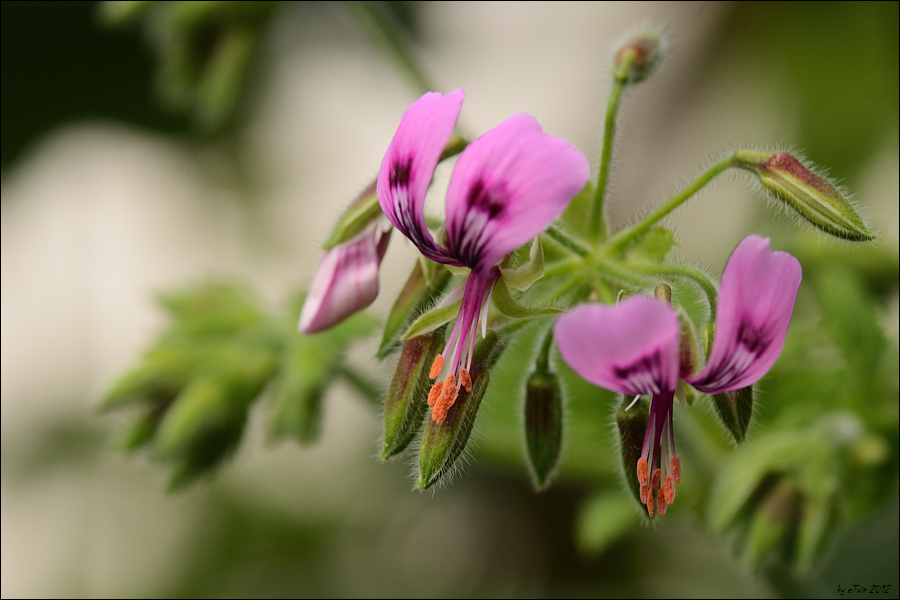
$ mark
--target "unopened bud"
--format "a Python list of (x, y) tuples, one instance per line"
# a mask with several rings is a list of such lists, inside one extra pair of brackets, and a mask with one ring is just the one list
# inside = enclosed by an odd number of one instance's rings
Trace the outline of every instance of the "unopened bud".
[(720, 421), (731, 433), (737, 443), (743, 443), (749, 428), (753, 412), (753, 385), (731, 391), (712, 395), (713, 403)]
[(388, 389), (384, 407), (384, 441), (381, 457), (387, 459), (403, 451), (420, 429), (427, 406), (427, 400), (431, 386), (430, 367), (443, 346), (443, 336), (438, 332), (432, 332), (408, 339), (404, 342), (396, 368)]
[(631, 83), (641, 82), (653, 73), (661, 62), (666, 50), (666, 41), (662, 32), (658, 30), (648, 29), (632, 35), (620, 47), (613, 60), (612, 71), (614, 77), (617, 81)]
[(641, 483), (637, 480), (636, 467), (642, 458), (642, 449), (649, 418), (649, 397), (642, 396), (636, 400), (630, 397), (623, 397), (621, 402), (616, 412), (616, 421), (619, 434), (621, 458), (626, 481), (636, 500), (644, 504), (641, 492)]
[(697, 369), (700, 355), (697, 334), (692, 321), (685, 310), (681, 306), (677, 306), (675, 310), (679, 323), (680, 328), (679, 349), (679, 374), (682, 379), (689, 376), (694, 375)]
[(506, 345), (507, 338), (499, 336), (495, 331), (489, 331), (484, 339), (477, 343), (469, 373), (471, 378), (471, 390), (461, 387), (458, 395), (439, 425), (432, 419), (427, 420), (423, 433), (419, 454), (419, 470), (416, 486), (423, 490), (429, 488), (443, 476), (448, 473), (465, 448), (472, 430), (478, 410), (489, 381), (489, 370), (496, 362)]
[(538, 370), (531, 374), (526, 384), (525, 425), (527, 446), (534, 482), (537, 489), (544, 489), (549, 483), (559, 459), (562, 441), (562, 423), (563, 419), (562, 398), (559, 381), (556, 373)]
[(831, 181), (811, 169), (787, 152), (770, 153), (738, 149), (733, 155), (736, 165), (757, 175), (762, 186), (775, 197), (784, 202), (815, 227), (832, 235), (854, 241), (866, 241), (874, 239), (874, 235), (868, 228), (854, 206)]

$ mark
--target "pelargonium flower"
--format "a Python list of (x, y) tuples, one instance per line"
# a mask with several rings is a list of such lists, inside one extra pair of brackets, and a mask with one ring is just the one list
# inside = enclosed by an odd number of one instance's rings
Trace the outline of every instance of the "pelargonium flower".
[(647, 507), (650, 517), (654, 515), (654, 493), (658, 511), (662, 516), (675, 497), (674, 485), (680, 482), (680, 462), (675, 449), (673, 422), (673, 399), (680, 379), (709, 394), (719, 394), (747, 387), (761, 379), (775, 363), (782, 350), (801, 278), (801, 268), (798, 261), (788, 253), (771, 251), (768, 240), (751, 234), (740, 243), (730, 257), (723, 273), (716, 320), (715, 339), (705, 368), (695, 375), (693, 361), (681, 360), (679, 319), (666, 302), (641, 296), (632, 297), (615, 306), (581, 305), (559, 318), (554, 329), (555, 339), (563, 359), (582, 377), (595, 385), (628, 395), (652, 395), (649, 418), (637, 471), (641, 500)]
[(564, 210), (572, 198), (584, 187), (588, 178), (588, 163), (580, 151), (563, 139), (545, 134), (535, 118), (525, 113), (517, 113), (469, 144), (458, 158), (446, 192), (445, 245), (437, 243), (425, 224), (424, 207), (426, 195), (443, 149), (454, 128), (463, 104), (464, 92), (460, 89), (448, 94), (427, 93), (407, 108), (383, 159), (377, 182), (377, 195), (384, 214), (429, 259), (454, 267), (466, 267), (471, 270), (463, 288), (460, 312), (445, 347), (432, 366), (431, 377), (436, 380), (428, 400), (435, 423), (442, 423), (462, 387), (472, 388), (469, 373), (476, 333), (500, 273), (497, 264), (503, 257), (546, 229)]
[(324, 254), (314, 277), (300, 316), (299, 329), (302, 333), (311, 334), (330, 328), (373, 302), (377, 296), (379, 287), (378, 270), (385, 253), (392, 229), (382, 217), (373, 222), (355, 237), (330, 249)]

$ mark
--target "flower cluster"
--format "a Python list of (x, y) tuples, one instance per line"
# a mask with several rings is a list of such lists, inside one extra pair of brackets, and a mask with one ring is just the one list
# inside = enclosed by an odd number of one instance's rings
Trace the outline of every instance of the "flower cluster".
[[(680, 192), (632, 226), (607, 232), (604, 203), (613, 144), (611, 127), (605, 134), (597, 184), (589, 182), (589, 166), (583, 154), (566, 140), (545, 133), (533, 115), (517, 113), (469, 143), (453, 136), (465, 96), (461, 89), (447, 94), (428, 92), (407, 108), (387, 149), (376, 180), (337, 226), (301, 313), (300, 328), (305, 334), (324, 330), (371, 303), (378, 292), (378, 272), (392, 227), (412, 242), (422, 256), (390, 314), (379, 354), (403, 347), (384, 407), (385, 427), (383, 458), (391, 458), (419, 436), (419, 487), (428, 487), (447, 472), (465, 447), (493, 365), (523, 323), (541, 315), (560, 313), (545, 335), (524, 388), (525, 435), (534, 485), (544, 487), (554, 475), (563, 442), (564, 389), (551, 363), (553, 346), (581, 379), (634, 400), (624, 410), (629, 429), (620, 424), (629, 483), (650, 516), (665, 514), (682, 479), (674, 432), (674, 401), (709, 394), (721, 421), (741, 443), (752, 417), (753, 386), (771, 369), (782, 352), (802, 277), (799, 261), (788, 253), (770, 249), (770, 240), (751, 234), (736, 245), (717, 286), (706, 274), (690, 266), (667, 263), (667, 253), (676, 244), (674, 234), (658, 223), (724, 170), (739, 169), (754, 175), (763, 188), (821, 231), (850, 240), (872, 239), (864, 220), (837, 187), (786, 152), (767, 153), (741, 149), (721, 159)], [(608, 118), (614, 119), (622, 89), (651, 75), (666, 45), (652, 30), (633, 39), (616, 54)], [(443, 225), (430, 230), (425, 217), (426, 198), (439, 162), (458, 153), (446, 192)], [(691, 280), (711, 307), (699, 340), (694, 325), (666, 282), (673, 277)], [(529, 298), (531, 283), (544, 276), (557, 279), (557, 286), (544, 286), (536, 306)], [(532, 240), (529, 262), (517, 267), (513, 254)], [(555, 249), (546, 273), (541, 237)], [(490, 320), (491, 334), (487, 336), (489, 306), (499, 309)], [(658, 282), (656, 298), (643, 293)], [(447, 291), (452, 272), (457, 284)], [(525, 292), (515, 298), (509, 288)], [(580, 201), (566, 212), (574, 197)]]
[(705, 367), (698, 373), (690, 348), (697, 345), (683, 342), (677, 314), (663, 301), (636, 295), (614, 306), (581, 305), (559, 318), (553, 331), (562, 357), (580, 376), (596, 385), (628, 395), (652, 395), (650, 415), (640, 458), (636, 466), (641, 502), (646, 505), (650, 516), (654, 516), (654, 493), (658, 512), (663, 515), (675, 497), (674, 485), (681, 482), (681, 468), (675, 445), (673, 423), (673, 400), (679, 385), (686, 383), (707, 394), (719, 394), (751, 386), (764, 376), (776, 361), (783, 347), (801, 278), (800, 264), (791, 254), (771, 251), (768, 240), (753, 235), (744, 239), (732, 253), (723, 274), (713, 347)]

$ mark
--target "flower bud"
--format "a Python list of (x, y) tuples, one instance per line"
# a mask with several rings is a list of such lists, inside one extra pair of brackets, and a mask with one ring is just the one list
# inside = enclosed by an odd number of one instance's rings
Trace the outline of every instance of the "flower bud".
[(378, 274), (381, 261), (384, 256), (392, 229), (386, 227), (386, 222), (375, 221), (355, 237), (329, 249), (323, 257), (316, 272), (300, 316), (299, 330), (306, 334), (312, 334), (332, 327), (373, 302), (377, 296), (379, 287)]
[(633, 34), (617, 51), (613, 60), (612, 71), (614, 78), (618, 81), (624, 83), (637, 83), (643, 81), (653, 73), (660, 63), (664, 55), (667, 44), (663, 33), (657, 30), (649, 29)]
[(544, 489), (549, 483), (559, 459), (562, 440), (562, 423), (563, 417), (562, 396), (558, 377), (555, 373), (537, 369), (530, 376), (526, 384), (525, 421), (526, 438), (529, 460), (534, 483), (537, 489)]
[(408, 339), (404, 342), (398, 363), (388, 389), (384, 407), (384, 441), (381, 457), (387, 459), (403, 451), (420, 429), (427, 406), (427, 398), (431, 382), (429, 371), (435, 357), (443, 347), (444, 339), (440, 332), (431, 332)]
[(762, 186), (775, 197), (784, 202), (815, 227), (832, 235), (854, 241), (869, 241), (875, 237), (865, 224), (861, 216), (853, 205), (831, 181), (807, 167), (792, 155), (786, 152), (769, 153), (738, 149), (733, 155), (736, 165), (757, 175)]
[(649, 396), (642, 396), (637, 399), (622, 396), (622, 401), (616, 411), (616, 421), (619, 434), (620, 450), (626, 483), (637, 501), (641, 501), (640, 485), (635, 472), (635, 466), (642, 457), (643, 445), (649, 419)]
[(450, 406), (444, 419), (439, 425), (432, 419), (428, 419), (423, 433), (419, 454), (419, 470), (416, 486), (423, 490), (429, 488), (443, 476), (448, 473), (465, 448), (472, 430), (476, 416), (489, 381), (489, 370), (496, 362), (506, 345), (507, 338), (499, 336), (495, 331), (489, 331), (484, 339), (478, 342), (469, 372), (471, 379), (471, 391), (462, 386), (454, 403)]
[(752, 385), (732, 391), (712, 395), (713, 404), (720, 421), (732, 435), (737, 443), (743, 443), (752, 418), (754, 397)]
[(752, 516), (745, 543), (744, 558), (751, 569), (756, 568), (762, 559), (779, 546), (784, 540), (790, 529), (796, 526), (802, 502), (802, 498), (799, 492), (789, 479), (782, 478), (770, 490), (766, 491), (755, 512)]

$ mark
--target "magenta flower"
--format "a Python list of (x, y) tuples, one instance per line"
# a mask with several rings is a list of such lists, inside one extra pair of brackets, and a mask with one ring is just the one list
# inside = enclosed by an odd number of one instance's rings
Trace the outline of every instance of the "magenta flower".
[(768, 240), (751, 234), (733, 252), (724, 270), (716, 319), (715, 337), (707, 365), (696, 375), (690, 361), (680, 361), (680, 330), (677, 315), (665, 302), (645, 297), (633, 297), (615, 306), (581, 305), (559, 318), (554, 329), (555, 339), (564, 360), (582, 377), (595, 385), (628, 395), (652, 394), (649, 419), (637, 471), (641, 500), (647, 507), (650, 517), (654, 515), (654, 492), (658, 511), (662, 516), (675, 497), (674, 485), (680, 482), (680, 462), (675, 449), (673, 423), (673, 400), (679, 380), (684, 380), (703, 393), (718, 394), (747, 387), (761, 379), (775, 363), (782, 350), (801, 278), (801, 268), (798, 261), (788, 253), (771, 251)]
[(379, 287), (378, 270), (389, 240), (391, 227), (380, 217), (357, 236), (328, 250), (323, 257), (316, 272), (300, 316), (299, 329), (303, 334), (312, 334), (329, 328), (372, 303), (377, 296)]
[(469, 371), (476, 334), (494, 285), (500, 274), (496, 264), (506, 255), (546, 229), (588, 181), (588, 164), (582, 153), (565, 140), (544, 133), (535, 118), (525, 113), (516, 114), (469, 144), (457, 160), (446, 193), (445, 246), (435, 242), (423, 219), (425, 198), (445, 144), (450, 137), (462, 107), (465, 92), (460, 89), (446, 95), (428, 92), (407, 109), (384, 157), (377, 181), (377, 195), (383, 212), (398, 230), (411, 240), (425, 257), (444, 264), (471, 269), (464, 286), (460, 311), (443, 352), (435, 360), (430, 377), (438, 379), (428, 396), (434, 422), (442, 423), (462, 387), (471, 390)]

